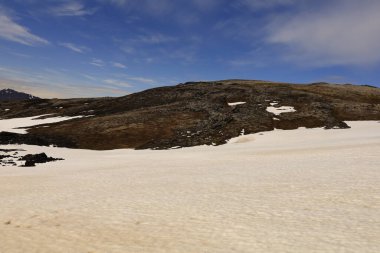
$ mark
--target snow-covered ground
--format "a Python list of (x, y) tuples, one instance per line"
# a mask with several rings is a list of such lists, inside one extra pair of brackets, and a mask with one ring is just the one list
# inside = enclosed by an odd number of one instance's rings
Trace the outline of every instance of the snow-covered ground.
[[(1, 119), (0, 120), (0, 132), (4, 131), (5, 132), (11, 132), (15, 133), (26, 134), (27, 132), (27, 127), (53, 123), (64, 121), (77, 118), (81, 118), (85, 116), (75, 116), (71, 117), (67, 116), (63, 117), (56, 117), (40, 118), (49, 115), (39, 115), (41, 116), (27, 117), (23, 118)], [(48, 126), (43, 126), (46, 127)]]
[(335, 252), (380, 252), (379, 236), (380, 232), (380, 122), (347, 122), (353, 128), (341, 130), (301, 129), (288, 131), (278, 130), (259, 134), (239, 136), (226, 145), (215, 147), (204, 146), (174, 150), (158, 151), (147, 150), (141, 151), (128, 150), (96, 151), (30, 146), (0, 146), (0, 148), (23, 148), (29, 153), (46, 152), (49, 156), (65, 158), (66, 160), (40, 165), (32, 168), (12, 167), (0, 167), (0, 252), (122, 252)]
[(291, 106), (285, 106), (277, 107), (275, 106), (279, 104), (276, 102), (270, 103), (270, 105), (272, 105), (266, 108), (267, 111), (276, 115), (281, 115), (279, 114), (285, 113), (296, 112), (296, 110)]

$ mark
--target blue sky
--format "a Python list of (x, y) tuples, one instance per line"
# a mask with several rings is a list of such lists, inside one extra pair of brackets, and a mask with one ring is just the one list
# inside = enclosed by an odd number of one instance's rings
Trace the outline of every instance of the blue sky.
[(119, 96), (157, 86), (170, 85), (188, 81), (232, 79), (249, 79), (304, 83), (323, 81), (335, 83), (353, 83), (380, 86), (380, 1), (370, 0), (321, 0), (317, 1), (301, 0), (110, 0), (0, 0), (0, 88), (13, 88), (45, 97)]

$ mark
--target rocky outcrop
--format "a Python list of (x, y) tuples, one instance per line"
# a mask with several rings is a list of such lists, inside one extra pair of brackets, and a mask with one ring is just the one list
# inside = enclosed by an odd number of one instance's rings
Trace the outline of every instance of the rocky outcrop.
[(19, 159), (21, 161), (25, 161), (25, 165), (24, 163), (23, 167), (33, 167), (37, 164), (35, 163), (45, 163), (64, 159), (58, 158), (48, 157), (45, 153), (41, 153), (39, 154), (29, 154), (24, 156)]
[[(46, 128), (31, 128), (27, 135), (0, 133), (0, 143), (22, 143), (42, 145), (53, 145), (75, 148), (95, 149), (99, 150), (120, 148), (151, 149), (166, 149), (174, 147), (186, 147), (198, 145), (220, 145), (243, 132), (247, 134), (273, 130), (274, 128), (293, 129), (300, 127), (346, 128), (345, 120), (380, 120), (380, 89), (366, 86), (344, 85), (337, 85), (322, 83), (303, 85), (258, 81), (228, 80), (213, 82), (194, 82), (167, 87), (156, 88), (118, 98), (79, 99), (25, 101), (18, 103), (6, 102), (0, 103), (0, 108), (8, 108), (12, 106), (12, 110), (6, 111), (0, 110), (0, 116), (5, 118), (33, 116), (51, 113), (70, 116), (83, 115), (93, 115), (89, 117), (51, 124)], [(294, 111), (275, 115), (266, 109), (271, 106), (278, 107), (293, 107)]]
[(62, 160), (64, 159), (58, 158), (48, 157), (45, 153), (35, 154), (19, 155), (19, 152), (23, 152), (26, 150), (10, 149), (0, 149), (0, 166), (16, 166), (18, 165), (22, 167), (31, 167), (35, 166), (37, 163), (45, 163), (55, 161)]

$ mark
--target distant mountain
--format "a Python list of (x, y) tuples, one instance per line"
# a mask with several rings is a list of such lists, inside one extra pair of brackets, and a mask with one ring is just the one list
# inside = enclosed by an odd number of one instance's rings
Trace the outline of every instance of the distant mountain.
[(9, 101), (22, 100), (26, 100), (39, 99), (39, 98), (32, 95), (26, 93), (20, 92), (10, 89), (2, 89), (4, 90), (0, 90), (0, 101)]

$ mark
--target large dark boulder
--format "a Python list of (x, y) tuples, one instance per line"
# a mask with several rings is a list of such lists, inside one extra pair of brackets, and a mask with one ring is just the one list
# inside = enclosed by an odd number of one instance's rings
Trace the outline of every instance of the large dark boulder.
[(49, 157), (44, 153), (39, 153), (41, 154), (29, 154), (24, 156), (19, 159), (21, 161), (25, 161), (24, 167), (31, 167), (35, 166), (36, 163), (45, 163), (59, 160), (63, 160), (64, 159)]

